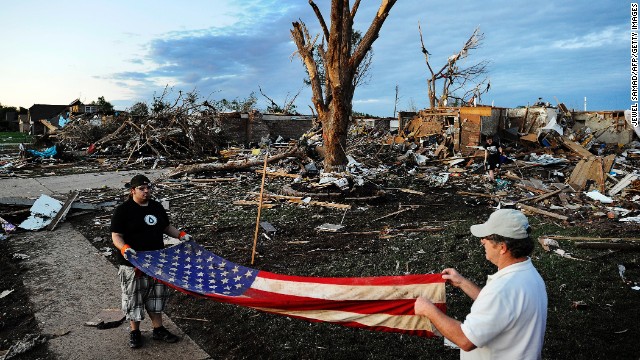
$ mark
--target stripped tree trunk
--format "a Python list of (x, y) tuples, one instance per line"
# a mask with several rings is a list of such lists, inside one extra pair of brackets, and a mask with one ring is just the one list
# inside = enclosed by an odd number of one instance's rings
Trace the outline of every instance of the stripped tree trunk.
[[(322, 124), (325, 156), (324, 161), (325, 171), (343, 171), (347, 163), (346, 149), (347, 131), (351, 121), (352, 101), (355, 89), (354, 80), (358, 67), (371, 47), (396, 0), (382, 0), (380, 7), (369, 28), (356, 48), (352, 51), (353, 20), (360, 4), (360, 0), (356, 0), (351, 7), (349, 0), (332, 0), (331, 8), (330, 29), (316, 4), (311, 0), (309, 2), (315, 13), (323, 32), (321, 44), (316, 44), (319, 34), (311, 38), (304, 22), (293, 22), (292, 37), (298, 49), (298, 54), (308, 71), (312, 92), (312, 101), (318, 116), (318, 121)], [(318, 74), (318, 65), (314, 59), (313, 52), (316, 47), (323, 58), (325, 67), (324, 92), (321, 78)]]

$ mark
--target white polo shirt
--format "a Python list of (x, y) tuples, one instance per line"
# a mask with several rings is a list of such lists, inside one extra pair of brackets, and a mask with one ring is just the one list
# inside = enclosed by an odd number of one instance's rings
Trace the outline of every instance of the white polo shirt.
[(472, 306), (470, 312), (461, 326), (463, 332), (467, 337), (477, 348), (469, 352), (461, 351), (460, 359), (540, 359), (546, 326), (548, 300), (544, 282), (529, 258), (525, 261), (508, 266), (487, 277), (487, 284), (480, 292)]

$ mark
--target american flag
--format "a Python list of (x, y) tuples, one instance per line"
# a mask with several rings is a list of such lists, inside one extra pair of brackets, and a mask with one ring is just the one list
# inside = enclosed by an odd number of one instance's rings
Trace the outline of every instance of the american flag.
[(128, 261), (147, 274), (184, 293), (211, 298), (217, 301), (245, 306), (264, 311), (312, 321), (337, 323), (341, 325), (379, 331), (396, 332), (427, 337), (439, 335), (427, 318), (414, 314), (414, 300), (420, 296), (428, 298), (442, 310), (446, 310), (444, 281), (440, 274), (368, 277), (310, 277), (282, 275), (245, 267), (226, 260), (194, 242), (184, 242), (161, 250), (153, 251), (140, 251)]

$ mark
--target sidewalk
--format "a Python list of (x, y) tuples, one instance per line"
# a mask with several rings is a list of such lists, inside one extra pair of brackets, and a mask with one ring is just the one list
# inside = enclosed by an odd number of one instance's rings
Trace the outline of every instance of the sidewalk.
[[(127, 321), (115, 328), (102, 330), (84, 325), (104, 309), (120, 308), (121, 302), (117, 269), (96, 250), (85, 237), (67, 223), (62, 223), (53, 232), (45, 231), (20, 233), (11, 237), (15, 252), (30, 256), (22, 262), (26, 270), (21, 275), (30, 295), (30, 299), (34, 306), (35, 316), (43, 333), (50, 336), (48, 343), (49, 350), (59, 359), (211, 359), (206, 353), (165, 316), (164, 325), (182, 339), (178, 343), (170, 344), (153, 340), (151, 336), (152, 325), (148, 318), (140, 324), (144, 342), (142, 349), (132, 349), (128, 347), (129, 330)], [(63, 194), (71, 190), (105, 186), (120, 187), (137, 172), (108, 174), (89, 174), (32, 179), (0, 179), (0, 197), (37, 197), (41, 194)], [(160, 175), (141, 171), (154, 180)], [(12, 180), (21, 180), (14, 184)]]
[(63, 195), (69, 193), (70, 191), (104, 187), (121, 188), (130, 180), (133, 175), (140, 173), (145, 175), (153, 181), (163, 175), (170, 171), (166, 169), (160, 170), (148, 170), (95, 173), (78, 174), (62, 176), (52, 176), (33, 178), (16, 178), (0, 179), (0, 197), (20, 197), (36, 199), (42, 194), (51, 195)]

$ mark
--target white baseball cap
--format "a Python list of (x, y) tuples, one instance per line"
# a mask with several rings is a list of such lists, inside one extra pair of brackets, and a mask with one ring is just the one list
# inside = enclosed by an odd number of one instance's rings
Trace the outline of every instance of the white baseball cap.
[(501, 209), (492, 213), (487, 221), (482, 224), (472, 225), (470, 229), (472, 234), (477, 237), (483, 238), (494, 234), (515, 239), (523, 239), (529, 237), (527, 230), (529, 227), (528, 219), (521, 211), (512, 209)]

